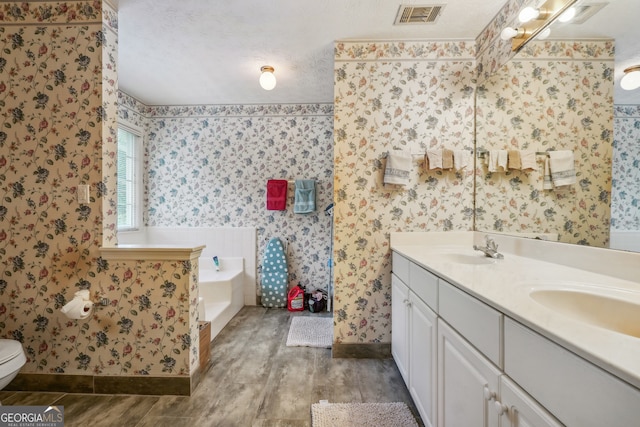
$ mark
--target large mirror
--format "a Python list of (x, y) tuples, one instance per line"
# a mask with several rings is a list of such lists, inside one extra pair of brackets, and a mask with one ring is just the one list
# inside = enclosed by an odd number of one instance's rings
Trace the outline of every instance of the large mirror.
[[(569, 243), (640, 251), (640, 130), (640, 89), (625, 91), (619, 87), (624, 68), (640, 64), (639, 29), (635, 20), (640, 14), (640, 1), (633, 0), (586, 0), (579, 3), (577, 21), (565, 24), (555, 23), (551, 26), (552, 35), (548, 40), (531, 42), (496, 73), (478, 86), (477, 97), (476, 142), (479, 154), (484, 150), (514, 150), (534, 157), (536, 166), (526, 171), (515, 170), (490, 172), (487, 158), (478, 158), (479, 172), (476, 177), (476, 229), (535, 237), (542, 236)], [(569, 150), (573, 153), (577, 178), (574, 185), (544, 189), (544, 169), (548, 150)]]

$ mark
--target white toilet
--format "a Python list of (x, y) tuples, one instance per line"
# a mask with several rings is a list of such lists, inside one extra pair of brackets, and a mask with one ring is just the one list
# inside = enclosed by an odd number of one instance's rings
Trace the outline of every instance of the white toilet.
[(26, 357), (20, 341), (5, 339), (0, 339), (0, 391), (12, 381), (26, 362)]

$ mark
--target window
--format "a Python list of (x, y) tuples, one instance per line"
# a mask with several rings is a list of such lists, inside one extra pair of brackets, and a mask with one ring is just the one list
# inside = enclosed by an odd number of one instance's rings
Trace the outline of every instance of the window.
[(141, 133), (134, 128), (120, 125), (118, 129), (117, 186), (117, 225), (118, 231), (129, 231), (136, 230), (140, 227), (141, 219), (142, 198), (141, 159)]

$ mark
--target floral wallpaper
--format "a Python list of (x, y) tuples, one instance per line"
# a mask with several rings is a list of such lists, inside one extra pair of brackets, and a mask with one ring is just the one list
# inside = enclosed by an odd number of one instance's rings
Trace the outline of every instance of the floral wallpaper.
[(103, 197), (102, 210), (102, 230), (103, 238), (102, 245), (107, 246), (115, 246), (117, 242), (116, 232), (117, 224), (117, 181), (116, 177), (117, 167), (115, 161), (117, 157), (117, 97), (118, 87), (117, 68), (118, 46), (118, 27), (117, 12), (106, 0), (102, 12), (102, 20), (103, 24), (102, 33), (103, 41), (102, 64), (102, 109), (96, 112), (101, 115), (102, 131), (102, 181), (99, 187)]
[[(120, 93), (120, 118), (145, 129), (146, 226), (187, 227), (238, 227), (249, 226), (257, 228), (258, 244), (258, 285), (265, 246), (270, 238), (277, 237), (288, 241), (289, 281), (291, 286), (300, 283), (308, 289), (325, 289), (329, 281), (330, 235), (331, 219), (323, 211), (333, 200), (332, 128), (333, 108), (330, 104), (166, 106), (147, 106), (125, 94)], [(316, 212), (302, 215), (293, 213), (294, 185), (289, 184), (289, 199), (286, 211), (266, 211), (266, 181), (272, 179), (316, 179)]]
[(611, 227), (616, 230), (635, 231), (640, 230), (640, 105), (616, 105), (614, 109), (614, 149), (613, 170)]
[(557, 192), (542, 189), (544, 156), (538, 156), (538, 170), (530, 172), (510, 171), (506, 173), (489, 173), (485, 162), (478, 167), (476, 229), (494, 231), (559, 233), (559, 241), (608, 247), (611, 197), (611, 173), (613, 130), (613, 45), (612, 41), (574, 42), (531, 42), (520, 54), (478, 87), (476, 138), (478, 148), (532, 150), (538, 152), (567, 149), (574, 152), (578, 183), (567, 192)]
[(528, 6), (532, 6), (536, 7), (539, 3), (538, 1), (524, 0), (507, 0), (502, 8), (494, 18), (476, 38), (477, 54), (477, 77), (479, 84), (493, 74), (513, 56), (511, 40), (504, 41), (500, 38), (500, 34), (503, 29), (508, 26), (517, 27), (519, 11)]
[[(197, 332), (195, 304), (190, 304), (194, 289), (193, 266), (189, 262), (166, 261), (123, 261), (107, 260), (101, 256), (100, 245), (113, 246), (115, 234), (114, 201), (116, 77), (117, 18), (114, 11), (99, 1), (71, 2), (3, 2), (0, 7), (0, 186), (3, 197), (0, 204), (0, 336), (21, 341), (28, 360), (21, 372), (97, 375), (189, 375), (197, 364)], [(80, 289), (89, 289), (93, 298), (105, 297), (109, 305), (96, 309), (89, 320), (69, 320), (59, 310)], [(80, 205), (76, 199), (79, 184), (90, 185), (90, 203)]]
[[(424, 231), (473, 230), (473, 165), (459, 172), (425, 170), (422, 156), (428, 148), (466, 149), (472, 151), (474, 144), (474, 89), (475, 51), (473, 42), (337, 42), (335, 48), (335, 101), (334, 140), (335, 222), (334, 257), (335, 261), (334, 342), (347, 344), (360, 343), (390, 343), (391, 283), (391, 261), (388, 234), (393, 231)], [(388, 150), (414, 154), (409, 186), (383, 185), (384, 155)]]

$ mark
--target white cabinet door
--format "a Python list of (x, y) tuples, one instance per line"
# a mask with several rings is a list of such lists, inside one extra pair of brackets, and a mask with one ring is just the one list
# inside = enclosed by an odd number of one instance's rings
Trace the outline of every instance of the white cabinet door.
[(409, 323), (409, 316), (408, 312), (409, 308), (409, 288), (394, 274), (392, 274), (392, 311), (391, 315), (392, 325), (391, 343), (392, 355), (401, 374), (406, 384), (409, 384), (408, 370), (409, 368)]
[(501, 377), (500, 392), (500, 399), (503, 410), (501, 427), (562, 427), (562, 424), (550, 414), (537, 402), (526, 393), (510, 379), (504, 375)]
[(437, 315), (410, 290), (409, 330), (410, 328), (409, 347), (409, 388), (411, 395), (424, 423), (428, 427), (436, 426), (437, 391)]
[(495, 408), (495, 404), (499, 389), (499, 378), (502, 373), (440, 318), (437, 325), (438, 343), (438, 409), (437, 414), (439, 427), (497, 427), (499, 422), (499, 415)]

